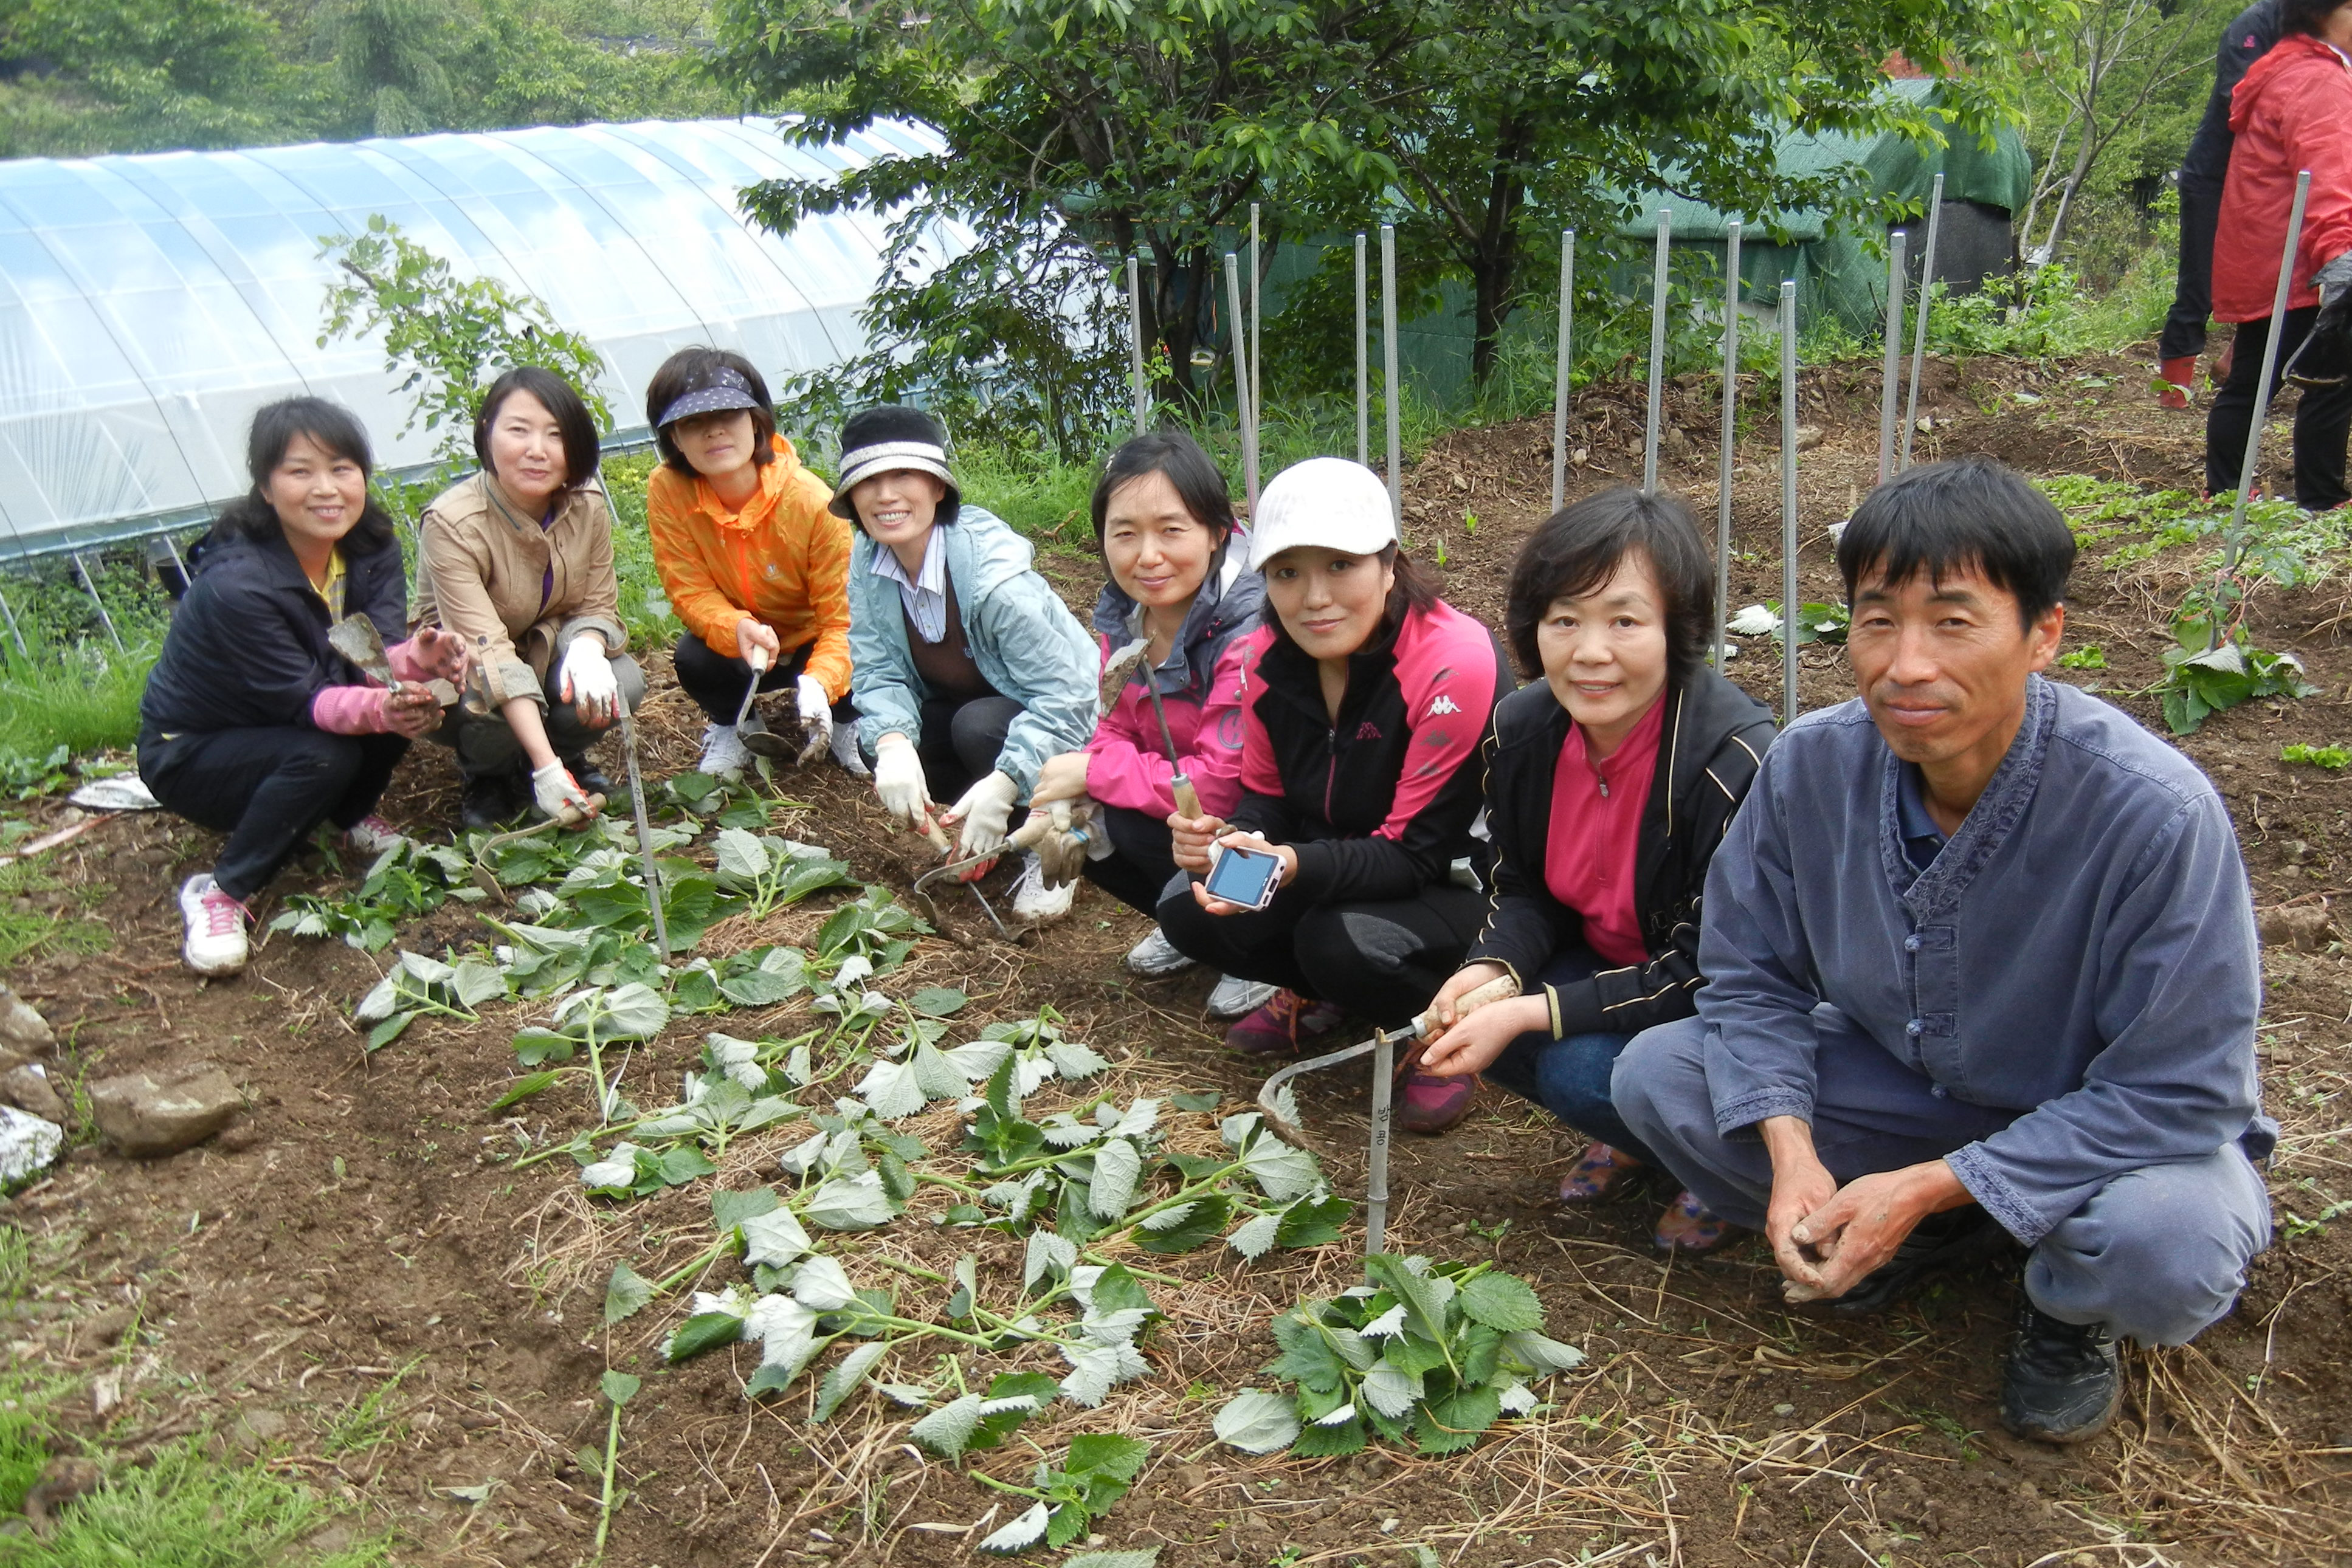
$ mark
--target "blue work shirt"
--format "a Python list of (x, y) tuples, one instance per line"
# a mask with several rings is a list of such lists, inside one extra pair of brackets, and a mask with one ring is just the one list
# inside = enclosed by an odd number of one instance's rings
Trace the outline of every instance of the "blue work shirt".
[(2261, 978), (2250, 892), (2230, 816), (2210, 783), (2185, 757), (2096, 697), (2033, 675), (2019, 735), (1960, 829), (1919, 864), (1906, 841), (1927, 819), (1915, 782), (1906, 824), (1904, 766), (1886, 747), (1860, 700), (1802, 716), (1774, 746), (1710, 869), (1699, 956), (1707, 1078), (1718, 1132), (1728, 1137), (1773, 1114), (1811, 1119), (1815, 1083), (1815, 1009), (1825, 1003), (1949, 1098), (2015, 1113), (2006, 1128), (1947, 1156), (1964, 1186), (2012, 1234), (2030, 1246), (2123, 1171), (2207, 1156), (2234, 1140), (2255, 1160), (2268, 1156), (2277, 1129), (2260, 1111), (2254, 1045)]

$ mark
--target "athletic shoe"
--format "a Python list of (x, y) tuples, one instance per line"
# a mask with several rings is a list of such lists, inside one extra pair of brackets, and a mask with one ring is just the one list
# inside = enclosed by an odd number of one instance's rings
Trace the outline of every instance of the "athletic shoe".
[(183, 956), (189, 968), (201, 975), (217, 977), (236, 975), (248, 961), (247, 912), (241, 903), (218, 888), (212, 873), (200, 873), (188, 879), (180, 891), (179, 900), (185, 925)]
[(1270, 984), (1248, 980), (1239, 977), (1228, 976), (1220, 978), (1210, 993), (1205, 1005), (1206, 1014), (1213, 1019), (1231, 1020), (1244, 1017), (1269, 1003), (1276, 993), (1276, 988)]
[(1653, 1242), (1659, 1250), (1685, 1254), (1699, 1254), (1716, 1249), (1730, 1239), (1735, 1228), (1729, 1223), (1706, 1207), (1687, 1188), (1675, 1196), (1654, 1228)]
[(2104, 1432), (2119, 1406), (2121, 1385), (2118, 1353), (2112, 1334), (2103, 1324), (2076, 1325), (2064, 1322), (2039, 1311), (2029, 1301), (2021, 1302), (2017, 1333), (2005, 1368), (2000, 1410), (2002, 1424), (2016, 1436), (2055, 1444), (2080, 1444)]
[(1230, 1027), (1224, 1038), (1227, 1048), (1246, 1055), (1295, 1054), (1311, 1040), (1336, 1029), (1345, 1016), (1342, 1009), (1334, 1003), (1307, 999), (1288, 989), (1281, 988), (1266, 1003)]
[(1469, 1074), (1442, 1077), (1415, 1071), (1407, 1076), (1399, 1097), (1396, 1124), (1406, 1131), (1429, 1135), (1452, 1128), (1467, 1115), (1473, 1100), (1474, 1078)]
[(1557, 1197), (1562, 1206), (1574, 1207), (1601, 1203), (1614, 1195), (1624, 1179), (1633, 1172), (1642, 1168), (1642, 1161), (1601, 1141), (1591, 1142), (1575, 1167), (1560, 1181)]
[(344, 830), (342, 835), (343, 847), (357, 854), (371, 857), (380, 855), (404, 841), (405, 837), (379, 815), (371, 814), (356, 824)]
[(2185, 410), (2190, 407), (2193, 399), (2197, 356), (2192, 354), (2162, 360), (2158, 367), (2158, 377), (2153, 386), (2160, 407), (2174, 410)]
[(498, 831), (521, 813), (524, 805), (520, 779), (507, 773), (488, 773), (465, 779), (461, 797), (460, 814), (462, 826), (468, 830)]
[(857, 739), (857, 727), (855, 722), (835, 721), (833, 727), (830, 751), (835, 761), (852, 778), (862, 780), (871, 779), (871, 770), (860, 753)]
[(1011, 891), (1011, 903), (1016, 915), (1043, 925), (1068, 915), (1077, 888), (1075, 881), (1049, 889), (1045, 881), (1042, 865), (1035, 853), (1023, 853), (1021, 869)]
[[(1160, 927), (1156, 925), (1149, 935), (1129, 950), (1125, 958), (1125, 966), (1132, 973), (1144, 977), (1162, 977), (1193, 967), (1196, 961), (1175, 948)], [(1245, 1013), (1258, 1004), (1251, 1003), (1237, 1010)]]
[(702, 751), (697, 768), (704, 774), (713, 776), (740, 777), (751, 764), (751, 758), (736, 726), (706, 725)]
[(1832, 1312), (1846, 1317), (1868, 1316), (1885, 1310), (1916, 1291), (1931, 1275), (1993, 1256), (2013, 1244), (2010, 1234), (1980, 1207), (1971, 1204), (1927, 1217), (1904, 1239), (1888, 1262), (1865, 1276), (1829, 1305)]

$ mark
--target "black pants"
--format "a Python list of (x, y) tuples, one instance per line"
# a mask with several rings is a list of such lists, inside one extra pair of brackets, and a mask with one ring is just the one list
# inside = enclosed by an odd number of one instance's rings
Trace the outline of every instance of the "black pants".
[[(750, 664), (742, 658), (716, 653), (690, 632), (680, 638), (674, 650), (674, 668), (678, 685), (717, 725), (733, 724), (751, 676)], [(764, 694), (792, 685), (805, 670), (814, 646), (814, 641), (790, 651), (760, 677), (758, 690)], [(830, 706), (835, 720), (845, 723), (855, 718), (855, 707), (846, 697)]]
[[(2347, 441), (2352, 431), (2352, 381), (2326, 388), (2303, 388), (2294, 415), (2293, 446), (2295, 498), (2299, 506), (2313, 511), (2330, 509), (2352, 497), (2347, 487)], [(2239, 325), (2230, 378), (2214, 399), (2209, 415), (2206, 448), (2206, 486), (2213, 494), (2236, 490), (2241, 481), (2243, 460), (2271, 321), (2266, 319)], [(2280, 374), (2309, 332), (2318, 312), (2315, 305), (2287, 311), (2271, 392), (2275, 395)]]
[(1113, 852), (1104, 859), (1086, 862), (1084, 876), (1133, 910), (1156, 917), (1158, 907), (1177, 871), (1172, 859), (1172, 835), (1164, 819), (1129, 809), (1105, 807), (1102, 813)]
[(2158, 359), (2171, 359), (2200, 353), (2207, 343), (2211, 292), (2211, 264), (2222, 196), (2222, 183), (2189, 178), (2186, 170), (2179, 184), (2179, 238), (2175, 298), (2160, 331)]
[(151, 733), (141, 737), (137, 749), (141, 778), (164, 808), (192, 822), (230, 834), (213, 872), (219, 888), (243, 902), (262, 889), (322, 821), (345, 829), (362, 821), (376, 804), (410, 740), (398, 735), (341, 736), (307, 728), (268, 727), (184, 734), (167, 740)]
[[(425, 737), (453, 747), (462, 776), (468, 781), (484, 777), (527, 778), (530, 768), (528, 755), (500, 710), (477, 715), (461, 705), (446, 709), (442, 724)], [(582, 723), (575, 706), (560, 699), (561, 660), (552, 662), (541, 686), (547, 704), (542, 716), (547, 737), (559, 759), (575, 770), (589, 749), (607, 735), (618, 736), (618, 720), (600, 730)], [(610, 656), (621, 701), (633, 715), (644, 701), (646, 690), (642, 670), (627, 654)]]
[(993, 771), (1009, 728), (1024, 709), (1016, 700), (994, 694), (970, 699), (934, 697), (922, 703), (921, 733), (917, 745), (930, 798), (942, 807), (951, 806), (980, 779)]
[(1195, 904), (1188, 881), (1160, 900), (1156, 910), (1162, 931), (1176, 949), (1224, 975), (1281, 986), (1309, 998), (1337, 1002), (1383, 1029), (1399, 1028), (1416, 1015), (1458, 967), (1483, 923), (1486, 899), (1478, 892), (1449, 883), (1428, 886), (1412, 898), (1377, 902), (1315, 904), (1284, 889), (1265, 912), (1213, 915)]

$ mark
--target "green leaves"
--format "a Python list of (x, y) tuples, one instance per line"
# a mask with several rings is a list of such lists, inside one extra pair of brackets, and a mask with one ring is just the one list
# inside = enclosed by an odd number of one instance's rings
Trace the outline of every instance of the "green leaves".
[(656, 1294), (653, 1285), (635, 1273), (625, 1263), (618, 1263), (609, 1279), (604, 1308), (604, 1321), (608, 1326), (625, 1320), (648, 1304)]
[[(1005, 1488), (1036, 1500), (1029, 1510), (980, 1542), (980, 1551), (1003, 1553), (1022, 1551), (1043, 1541), (1058, 1549), (1083, 1537), (1093, 1521), (1126, 1494), (1150, 1455), (1150, 1444), (1140, 1439), (1114, 1434), (1082, 1434), (1072, 1438), (1059, 1467), (1040, 1465), (1034, 1488)], [(1150, 1553), (1117, 1554), (1140, 1559), (1145, 1568), (1154, 1559)]]

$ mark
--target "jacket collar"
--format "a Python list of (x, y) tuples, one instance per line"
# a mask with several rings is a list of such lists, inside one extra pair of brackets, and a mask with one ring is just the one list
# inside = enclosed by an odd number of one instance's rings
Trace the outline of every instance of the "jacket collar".
[(1879, 837), (1884, 871), (1917, 919), (1948, 917), (1974, 880), (2015, 829), (2036, 793), (2055, 726), (2057, 695), (2051, 683), (2037, 674), (2029, 676), (2024, 717), (2008, 752), (1959, 828), (1927, 873), (1915, 872), (1904, 849), (1899, 805), (1902, 762), (1882, 741)]
[[(1168, 659), (1153, 671), (1153, 682), (1163, 697), (1193, 689), (1196, 679), (1205, 683), (1213, 671), (1193, 669), (1195, 656), (1222, 634), (1258, 613), (1263, 605), (1264, 581), (1261, 574), (1245, 571), (1246, 533), (1237, 528), (1227, 539), (1197, 591)], [(1139, 604), (1112, 581), (1107, 580), (1093, 612), (1092, 628), (1117, 650), (1142, 636)]]
[[(1651, 797), (1668, 838), (1675, 831), (1675, 803), (1686, 799), (1726, 741), (1770, 716), (1760, 706), (1736, 685), (1709, 667), (1701, 664), (1685, 682), (1670, 683), (1660, 700), (1666, 706)], [(1565, 742), (1572, 720), (1540, 677), (1523, 689), (1542, 707), (1542, 720), (1535, 743), (1548, 755), (1555, 754)]]

